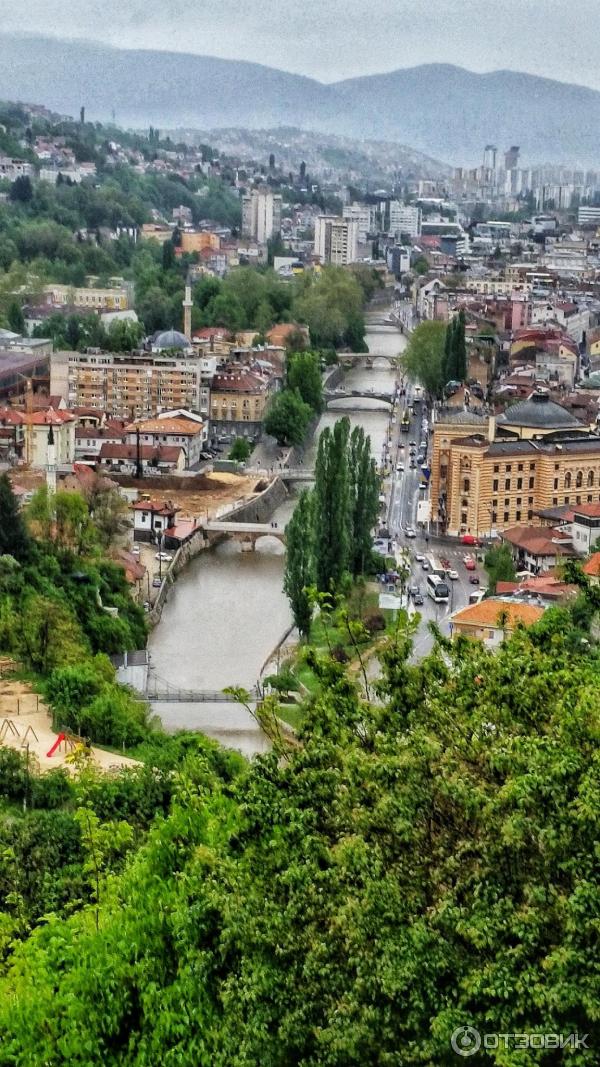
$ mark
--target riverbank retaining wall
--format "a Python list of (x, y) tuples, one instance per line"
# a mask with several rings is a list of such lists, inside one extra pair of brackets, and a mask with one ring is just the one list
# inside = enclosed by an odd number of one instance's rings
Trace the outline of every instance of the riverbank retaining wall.
[[(224, 538), (223, 534), (209, 536), (201, 526), (177, 551), (159, 590), (151, 611), (146, 616), (152, 629), (160, 620), (170, 589), (180, 572), (201, 552), (210, 548)], [(287, 489), (281, 479), (276, 476), (262, 492), (255, 497), (218, 516), (221, 520), (244, 522), (266, 522), (277, 508), (284, 502), (288, 495)]]

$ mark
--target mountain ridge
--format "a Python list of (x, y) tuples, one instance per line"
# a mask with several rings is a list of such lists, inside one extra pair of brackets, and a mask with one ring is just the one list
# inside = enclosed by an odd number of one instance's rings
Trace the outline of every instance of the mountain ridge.
[(90, 119), (107, 119), (114, 110), (121, 125), (193, 126), (200, 128), (244, 127), (255, 129), (289, 125), (349, 137), (401, 142), (422, 153), (458, 165), (479, 164), (485, 143), (497, 143), (500, 152), (512, 144), (521, 144), (523, 159), (532, 164), (544, 161), (586, 166), (600, 164), (600, 145), (593, 131), (600, 126), (600, 92), (591, 88), (516, 71), (501, 69), (480, 74), (452, 64), (430, 63), (328, 83), (246, 60), (230, 60), (196, 54), (142, 49), (119, 49), (92, 41), (59, 39), (33, 34), (0, 34), (4, 60), (0, 70), (0, 97), (42, 103), (62, 113), (76, 114), (83, 103)]

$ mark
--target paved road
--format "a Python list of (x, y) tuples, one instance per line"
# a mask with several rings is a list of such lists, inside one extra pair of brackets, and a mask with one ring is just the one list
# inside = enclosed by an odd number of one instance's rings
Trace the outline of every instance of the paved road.
[[(428, 628), (429, 621), (436, 621), (444, 634), (450, 635), (449, 617), (454, 611), (468, 604), (470, 594), (476, 587), (468, 581), (472, 572), (466, 572), (463, 560), (464, 554), (472, 554), (473, 550), (460, 545), (430, 545), (426, 532), (417, 527), (417, 504), (419, 499), (425, 499), (427, 494), (418, 488), (422, 478), (420, 468), (410, 470), (409, 442), (414, 441), (418, 450), (419, 444), (423, 437), (422, 428), (423, 411), (412, 414), (411, 402), (414, 388), (409, 385), (406, 398), (401, 398), (397, 412), (397, 422), (392, 424), (392, 443), (393, 473), (388, 483), (389, 498), (388, 513), (388, 527), (398, 552), (408, 549), (411, 559), (411, 572), (409, 583), (418, 585), (424, 597), (424, 604), (417, 609), (422, 619), (415, 637), (413, 659), (420, 659), (430, 651), (433, 640)], [(436, 604), (427, 595), (426, 574), (414, 555), (428, 553), (448, 559), (452, 568), (458, 572), (459, 579), (449, 583), (451, 595), (448, 604)], [(399, 426), (405, 405), (409, 409), (410, 428), (408, 433), (402, 433)], [(486, 576), (482, 566), (478, 565), (477, 573), (484, 589)], [(417, 537), (410, 540), (404, 533), (409, 526), (417, 531)], [(398, 459), (404, 464), (404, 472), (399, 473), (395, 470)], [(411, 605), (411, 613), (416, 609)]]

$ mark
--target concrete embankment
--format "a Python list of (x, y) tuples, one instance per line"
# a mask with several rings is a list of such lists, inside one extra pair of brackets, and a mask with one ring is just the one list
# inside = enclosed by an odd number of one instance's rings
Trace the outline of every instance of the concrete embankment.
[[(183, 569), (201, 552), (207, 550), (223, 538), (222, 534), (210, 535), (200, 526), (185, 543), (177, 550), (148, 617), (149, 624), (153, 627), (159, 622), (170, 588)], [(235, 505), (229, 510), (219, 515), (220, 519), (229, 521), (262, 523), (268, 521), (275, 510), (284, 502), (288, 495), (286, 487), (279, 477), (275, 477), (261, 492), (251, 499)]]

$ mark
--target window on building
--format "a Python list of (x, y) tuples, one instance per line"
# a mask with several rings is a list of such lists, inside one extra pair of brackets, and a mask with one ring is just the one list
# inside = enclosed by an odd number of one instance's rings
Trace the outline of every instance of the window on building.
[(444, 480), (447, 478), (447, 473), (448, 469), (447, 466), (441, 466), (440, 469), (440, 478)]
[(558, 480), (556, 477), (553, 482), (553, 487), (556, 491), (558, 488)]
[(570, 503), (570, 499), (569, 495), (566, 495), (564, 498), (564, 502), (565, 504), (569, 504)]
[(534, 498), (530, 496), (528, 499), (528, 503), (529, 505), (533, 505), (534, 501)]
[(520, 471), (523, 471), (523, 464), (521, 463), (519, 463), (517, 468), (519, 472)]
[(499, 465), (495, 464), (497, 465), (494, 465), (493, 470), (494, 473), (499, 473)]
[(498, 491), (498, 479), (494, 479), (493, 482), (493, 490), (494, 492)]
[(535, 471), (535, 462), (530, 462), (530, 463), (529, 467), (530, 471)]
[(531, 510), (528, 510), (528, 520), (531, 520), (533, 517), (533, 510), (529, 509)]
[(515, 518), (518, 523), (521, 519), (521, 512), (520, 510), (516, 510), (515, 517)]
[(593, 498), (592, 494), (588, 494), (587, 498), (587, 502), (590, 503), (592, 502)]
[(553, 497), (552, 503), (554, 504), (552, 505), (558, 505), (558, 497)]
[(510, 472), (512, 469), (512, 465), (510, 464), (506, 464), (505, 468), (505, 472)]
[(463, 492), (468, 493), (470, 490), (470, 480), (469, 478), (465, 478), (463, 482)]
[(570, 488), (572, 479), (571, 474), (568, 470), (565, 474), (564, 483), (565, 488)]
[(508, 479), (505, 479), (505, 490), (510, 490), (511, 486), (511, 482), (510, 478), (506, 478)]
[(555, 471), (559, 471), (560, 468), (558, 463), (556, 463), (554, 467)]
[(497, 521), (497, 513), (496, 511), (492, 511), (492, 523), (498, 522)]
[(461, 524), (466, 527), (467, 521), (467, 513), (462, 511), (461, 516)]
[(583, 473), (582, 471), (578, 471), (576, 475), (576, 488), (581, 488), (583, 484)]
[(581, 504), (581, 496), (579, 493), (576, 497), (576, 504)]
[(517, 484), (516, 486), (517, 490), (521, 490), (523, 486), (523, 480), (522, 478), (518, 478), (517, 480)]
[(530, 477), (529, 482), (529, 488), (532, 489), (534, 488), (535, 484), (535, 479), (534, 477)]
[(516, 500), (516, 506), (521, 506), (522, 500), (522, 498), (521, 497), (517, 497)]
[(587, 478), (587, 486), (589, 487), (593, 487), (594, 483), (594, 473), (591, 469), (588, 473)]
[(510, 512), (506, 511), (504, 513), (504, 520), (503, 520), (506, 524), (509, 520), (509, 513)]
[(504, 502), (504, 506), (507, 507), (510, 505), (510, 500), (509, 498), (505, 498)]

